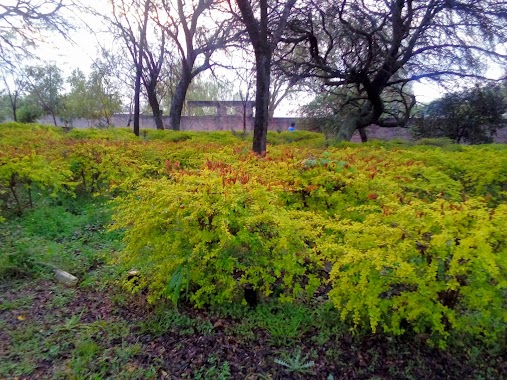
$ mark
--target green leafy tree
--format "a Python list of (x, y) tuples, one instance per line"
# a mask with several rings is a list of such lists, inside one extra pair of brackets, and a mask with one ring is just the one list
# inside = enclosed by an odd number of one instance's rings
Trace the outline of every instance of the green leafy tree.
[(17, 109), (20, 105), (20, 101), (26, 87), (26, 79), (24, 74), (22, 70), (16, 69), (10, 67), (0, 71), (1, 80), (4, 88), (3, 92), (5, 95), (6, 106), (10, 111), (10, 117), (13, 121), (17, 121)]
[(80, 118), (84, 118), (88, 119), (91, 114), (91, 101), (87, 87), (87, 79), (85, 74), (80, 69), (75, 69), (71, 74), (67, 81), (70, 86), (70, 92), (65, 96), (64, 105), (60, 117), (67, 123), (71, 123), (73, 119)]
[(92, 115), (93, 119), (99, 119), (104, 121), (107, 127), (111, 125), (111, 118), (114, 113), (120, 111), (122, 107), (121, 99), (119, 93), (115, 91), (106, 72), (97, 67), (91, 74), (88, 83), (88, 88), (89, 94), (93, 102), (93, 106)]
[(472, 144), (491, 143), (498, 129), (504, 127), (507, 123), (504, 115), (507, 110), (507, 103), (504, 95), (505, 90), (498, 86), (488, 86), (484, 87), (476, 87), (470, 90), (452, 93), (430, 103), (424, 112), (422, 118), (418, 120), (414, 129), (414, 135), (419, 138), (432, 138), (447, 137), (458, 143), (468, 143)]
[(57, 116), (59, 112), (59, 108), (62, 104), (62, 99), (61, 92), (63, 88), (64, 81), (61, 70), (54, 64), (49, 64), (45, 66), (31, 66), (26, 69), (27, 83), (27, 88), (30, 96), (34, 99), (38, 106), (42, 109), (44, 113), (51, 115), (55, 126), (57, 126)]
[(43, 116), (44, 112), (35, 99), (31, 96), (28, 96), (21, 99), (20, 103), (20, 107), (18, 108), (16, 113), (17, 117), (17, 121), (21, 123), (31, 123), (36, 122), (39, 118)]
[(100, 66), (96, 66), (88, 78), (81, 70), (74, 70), (67, 82), (71, 85), (71, 92), (66, 95), (60, 116), (68, 123), (77, 118), (82, 118), (94, 121), (98, 121), (99, 125), (103, 124), (107, 126), (111, 126), (111, 118), (114, 113), (121, 110), (121, 100), (118, 92), (116, 92), (109, 79), (107, 71)]

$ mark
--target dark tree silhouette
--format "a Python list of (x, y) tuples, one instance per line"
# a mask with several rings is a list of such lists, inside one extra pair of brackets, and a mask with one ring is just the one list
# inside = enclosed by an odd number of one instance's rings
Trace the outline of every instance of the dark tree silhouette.
[(68, 19), (62, 15), (63, 9), (73, 5), (71, 0), (16, 0), (8, 2), (4, 1), (0, 3), (0, 65), (12, 65), (16, 54), (30, 54), (33, 47), (39, 40), (40, 33), (48, 30), (55, 31), (66, 37), (68, 36), (68, 32), (72, 27)]
[[(263, 0), (258, 1), (246, 0), (235, 0), (239, 10), (237, 16), (245, 26), (255, 55), (256, 75), (255, 112), (254, 126), (253, 151), (260, 155), (264, 155), (266, 151), (267, 133), (269, 117), (270, 91), (270, 80), (273, 54), (279, 43), (283, 33), (292, 8), (297, 0), (290, 0), (278, 2)], [(234, 14), (232, 0), (228, 0), (232, 11)], [(255, 17), (257, 12), (260, 18)]]
[[(357, 129), (361, 130), (372, 123), (385, 127), (405, 126), (413, 104), (405, 90), (408, 83), (423, 79), (443, 81), (459, 78), (484, 78), (486, 64), (492, 62), (507, 64), (507, 56), (498, 50), (498, 46), (507, 40), (507, 1), (441, 0), (333, 1), (303, 0), (293, 13), (283, 40), (290, 46), (283, 58), (283, 66), (288, 74), (298, 79), (307, 78), (319, 78), (324, 87), (334, 90), (338, 88), (349, 88), (356, 95), (353, 101), (357, 106), (349, 112), (336, 138), (348, 141)], [(404, 111), (396, 117), (385, 117), (386, 101), (385, 93), (389, 90), (402, 94), (397, 99)]]
[(217, 50), (226, 48), (231, 42), (236, 40), (237, 36), (228, 14), (221, 7), (221, 1), (215, 0), (161, 0), (155, 17), (159, 26), (172, 41), (175, 45), (180, 65), (178, 82), (172, 96), (169, 116), (171, 129), (180, 130), (180, 123), (187, 92), (192, 81), (197, 75), (213, 67), (212, 56)]
[(158, 95), (157, 87), (160, 81), (162, 68), (166, 54), (165, 45), (165, 33), (162, 31), (160, 39), (158, 55), (155, 55), (152, 48), (148, 48), (147, 42), (144, 51), (144, 68), (142, 76), (143, 83), (146, 90), (146, 94), (155, 120), (156, 128), (159, 130), (163, 130), (164, 128)]
[(414, 128), (414, 135), (419, 138), (438, 138), (445, 137), (451, 139), (456, 143), (467, 143), (472, 144), (491, 143), (498, 129), (505, 127), (507, 123), (504, 115), (507, 110), (507, 99), (505, 95), (505, 87), (498, 85), (490, 85), (461, 91), (452, 92), (430, 103), (422, 113), (421, 117), (417, 118)]

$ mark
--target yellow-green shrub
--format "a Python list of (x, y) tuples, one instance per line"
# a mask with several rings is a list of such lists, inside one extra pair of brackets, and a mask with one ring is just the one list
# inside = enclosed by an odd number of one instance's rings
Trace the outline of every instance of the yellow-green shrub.
[(119, 200), (115, 217), (115, 228), (126, 228), (126, 248), (121, 260), (129, 265), (140, 269), (150, 291), (150, 301), (166, 295), (177, 301), (182, 290), (187, 289), (191, 300), (199, 305), (230, 302), (241, 296), (242, 286), (248, 284), (266, 296), (270, 295), (276, 286), (284, 290), (281, 299), (287, 301), (303, 296), (311, 296), (320, 284), (317, 271), (321, 264), (310, 245), (319, 233), (318, 217), (309, 213), (287, 210), (280, 206), (277, 195), (279, 188), (268, 188), (243, 173), (224, 170), (221, 175), (211, 168), (196, 173), (174, 172), (171, 178), (142, 182), (136, 192)]
[(130, 155), (132, 151), (127, 143), (98, 141), (93, 141), (73, 142), (67, 145), (62, 153), (74, 175), (75, 182), (79, 185), (79, 190), (94, 194), (108, 192), (112, 186), (117, 187), (129, 178), (135, 170), (142, 167), (142, 162), (136, 163)]
[(297, 131), (291, 132), (285, 131), (281, 132), (269, 131), (267, 136), (267, 140), (268, 144), (276, 145), (289, 144), (296, 146), (303, 146), (307, 147), (320, 148), (324, 147), (326, 142), (324, 134), (320, 133), (305, 131)]
[(328, 276), (321, 268), (326, 261), (333, 264), (330, 297), (345, 318), (361, 326), (398, 334), (408, 329), (431, 333), (435, 340), (444, 340), (452, 330), (492, 339), (505, 330), (507, 211), (507, 148), (503, 146), (433, 146), (373, 143), (364, 145), (343, 144), (341, 148), (315, 149), (322, 137), (305, 132), (270, 134), (273, 144), (282, 144), (285, 138), (294, 139), (297, 146), (268, 146), (268, 156), (260, 158), (250, 152), (250, 142), (229, 132), (203, 133), (190, 132), (149, 131), (139, 139), (126, 130), (99, 130), (63, 132), (55, 127), (0, 125), (0, 199), (13, 204), (9, 180), (15, 179), (15, 189), (26, 197), (31, 188), (44, 189), (43, 194), (74, 187), (94, 193), (122, 195), (117, 204), (116, 227), (125, 229), (127, 247), (118, 262), (143, 270), (142, 284), (148, 286), (151, 302), (166, 295), (176, 302), (183, 291), (198, 305), (227, 302), (240, 298), (243, 285), (252, 285), (266, 296), (282, 288), (282, 300), (288, 301), (310, 296)]
[(82, 129), (78, 128), (74, 128), (67, 133), (66, 137), (69, 139), (84, 140), (82, 141), (91, 140), (114, 141), (133, 141), (139, 139), (133, 134), (132, 130), (125, 128), (108, 128), (104, 129), (94, 128), (88, 128)]
[[(35, 190), (43, 191), (50, 195), (54, 196), (59, 192), (71, 190), (73, 184), (71, 182), (71, 172), (67, 168), (66, 164), (61, 160), (48, 160), (44, 157), (35, 153), (20, 149), (7, 149), (0, 153), (0, 195), (5, 204), (0, 204), (0, 210), (9, 208), (9, 203), (14, 202), (17, 214), (21, 214), (26, 204), (30, 207), (33, 207), (33, 194)], [(27, 198), (26, 202), (23, 197)]]
[(410, 150), (400, 151), (396, 153), (405, 157), (410, 157), (419, 161), (426, 166), (441, 172), (462, 185), (464, 195), (469, 196), (480, 196), (485, 197), (489, 205), (493, 206), (507, 202), (507, 146), (491, 145), (482, 145), (480, 146), (459, 146), (460, 149), (456, 151), (446, 151), (440, 148), (416, 147)]
[(507, 322), (507, 228), (507, 206), (503, 205), (493, 210), (487, 208), (483, 201), (472, 199), (460, 204), (441, 200), (428, 204), (417, 200), (405, 205), (393, 204), (384, 204), (366, 217), (362, 223), (346, 220), (339, 220), (332, 224), (335, 247), (327, 252), (329, 259), (335, 263), (331, 273), (332, 290), (328, 294), (345, 319), (351, 318), (355, 325), (369, 324), (373, 331), (380, 330), (401, 335), (408, 327), (419, 333), (429, 333), (442, 344), (451, 330), (493, 340), (505, 333)]

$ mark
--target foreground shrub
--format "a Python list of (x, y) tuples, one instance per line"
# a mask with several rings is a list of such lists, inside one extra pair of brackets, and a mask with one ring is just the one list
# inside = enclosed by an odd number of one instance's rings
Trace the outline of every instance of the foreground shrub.
[(196, 174), (177, 172), (169, 179), (142, 182), (138, 190), (132, 194), (119, 200), (115, 217), (115, 228), (126, 228), (126, 248), (121, 260), (130, 266), (140, 269), (148, 287), (150, 292), (149, 300), (153, 301), (163, 296), (170, 296), (176, 303), (184, 290), (197, 306), (230, 302), (242, 296), (244, 286), (252, 287), (266, 296), (271, 295), (276, 289), (282, 301), (289, 301), (304, 296), (310, 297), (321, 283), (316, 273), (322, 265), (311, 246), (319, 233), (317, 216), (306, 212), (287, 210), (279, 206), (276, 193), (280, 189), (267, 187), (248, 177), (222, 176), (211, 170), (204, 170)]
[(337, 245), (330, 259), (335, 262), (331, 275), (332, 289), (329, 296), (341, 313), (343, 319), (351, 319), (356, 326), (368, 324), (373, 332), (380, 330), (398, 335), (411, 328), (418, 333), (428, 333), (436, 340), (443, 344), (450, 331), (463, 332), (492, 341), (506, 332), (507, 318), (506, 308), (507, 276), (507, 206), (503, 205), (494, 210), (488, 210), (482, 201), (471, 200), (458, 204), (441, 200), (430, 204), (415, 202), (405, 205), (384, 205), (382, 212), (372, 213), (361, 223), (349, 221), (337, 221), (334, 226)]
[[(126, 248), (118, 263), (141, 271), (128, 286), (134, 291), (147, 286), (150, 302), (166, 296), (177, 302), (183, 295), (199, 306), (240, 301), (245, 289), (253, 288), (263, 297), (279, 297), (283, 301), (294, 303), (311, 296), (321, 284), (332, 286), (329, 296), (344, 320), (363, 328), (395, 334), (412, 331), (430, 334), (436, 342), (443, 342), (452, 331), (490, 340), (496, 339), (505, 331), (507, 190), (507, 149), (502, 145), (477, 147), (416, 145), (412, 147), (374, 144), (317, 150), (307, 146), (312, 138), (297, 140), (298, 147), (272, 146), (264, 159), (250, 153), (250, 145), (229, 132), (184, 134), (189, 137), (177, 142), (179, 134), (154, 134), (131, 142), (125, 131), (74, 131), (67, 133), (39, 125), (21, 126), (0, 124), (0, 209), (8, 219), (30, 204), (30, 194), (34, 195), (33, 203), (48, 195), (66, 193), (84, 198), (91, 194), (118, 198), (114, 227), (125, 234)], [(50, 221), (52, 213), (23, 213), (34, 218), (28, 229), (38, 233), (46, 229), (57, 240), (66, 228)], [(13, 269), (31, 261), (15, 254), (24, 247), (13, 240), (10, 259), (20, 257), (23, 263), (8, 263)], [(298, 138), (298, 133), (273, 133), (274, 138)], [(73, 212), (69, 204), (53, 211)], [(11, 187), (19, 198), (19, 211)], [(333, 268), (330, 279), (325, 269)], [(51, 204), (62, 204), (62, 197)]]

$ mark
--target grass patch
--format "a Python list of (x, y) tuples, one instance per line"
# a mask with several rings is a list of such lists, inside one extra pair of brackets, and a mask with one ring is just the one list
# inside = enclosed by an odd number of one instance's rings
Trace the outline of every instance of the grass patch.
[(257, 326), (264, 329), (269, 333), (272, 344), (276, 346), (288, 346), (299, 341), (312, 325), (312, 318), (311, 313), (306, 307), (298, 305), (272, 303), (260, 305), (248, 319), (253, 326)]
[(102, 265), (109, 259), (110, 255), (121, 247), (121, 235), (117, 232), (110, 232), (106, 230), (110, 220), (110, 212), (108, 206), (102, 201), (94, 199), (85, 199), (73, 202), (72, 206), (60, 205), (55, 205), (50, 202), (27, 212), (22, 216), (0, 224), (0, 251), (4, 254), (0, 255), (0, 278), (31, 276), (52, 276), (52, 268), (58, 268), (82, 277), (94, 268)]
[(155, 313), (146, 320), (140, 323), (139, 328), (141, 333), (147, 333), (154, 336), (159, 336), (164, 334), (173, 330), (182, 335), (202, 334), (203, 335), (213, 335), (214, 326), (208, 321), (197, 318), (193, 318), (185, 314), (179, 312), (175, 309), (171, 307), (166, 308), (160, 307)]

